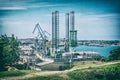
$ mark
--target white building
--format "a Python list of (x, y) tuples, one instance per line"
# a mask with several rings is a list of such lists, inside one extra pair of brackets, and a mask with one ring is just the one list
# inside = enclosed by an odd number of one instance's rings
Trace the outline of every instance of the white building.
[[(35, 61), (35, 55), (34, 51), (31, 47), (30, 45), (22, 45), (24, 46), (19, 46), (19, 47), (23, 53), (21, 53), (20, 58), (22, 62), (23, 63), (28, 62), (28, 58), (29, 59), (31, 60), (29, 61)], [(32, 56), (31, 57), (31, 55), (32, 55)], [(34, 60), (32, 60), (32, 59), (33, 59)]]

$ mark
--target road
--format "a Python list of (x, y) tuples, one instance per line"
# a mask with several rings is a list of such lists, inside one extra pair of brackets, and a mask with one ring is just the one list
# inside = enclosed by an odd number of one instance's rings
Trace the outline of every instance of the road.
[(35, 52), (36, 56), (42, 60), (43, 62), (37, 64), (35, 65), (41, 66), (49, 64), (54, 62), (54, 60), (43, 56), (41, 55), (37, 52)]

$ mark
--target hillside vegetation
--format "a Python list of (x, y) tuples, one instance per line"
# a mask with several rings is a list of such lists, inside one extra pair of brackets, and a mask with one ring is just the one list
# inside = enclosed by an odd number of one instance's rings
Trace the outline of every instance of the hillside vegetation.
[[(17, 38), (15, 38), (13, 34), (11, 38), (9, 38), (5, 35), (2, 35), (0, 38), (0, 71), (3, 71), (1, 72), (0, 73), (0, 80), (120, 80), (120, 52), (120, 48), (113, 50), (110, 52), (110, 56), (107, 58), (102, 57), (98, 59), (102, 61), (98, 61), (100, 62), (96, 61), (78, 62), (74, 62), (69, 64), (65, 63), (65, 64), (61, 63), (57, 64), (59, 63), (50, 64), (40, 67), (43, 71), (29, 70), (22, 70), (26, 68), (26, 65), (21, 65), (16, 63), (18, 62), (20, 58), (19, 57), (21, 51), (18, 46), (19, 46), (19, 42), (18, 42)], [(14, 71), (5, 71), (7, 66), (11, 66), (16, 69), (11, 69)], [(104, 61), (112, 61), (110, 62), (102, 62)], [(60, 71), (52, 71), (54, 70), (62, 70)], [(40, 62), (42, 61), (38, 60), (36, 61)], [(46, 71), (48, 70), (53, 70), (51, 71)], [(119, 61), (115, 61), (115, 60), (119, 60)], [(70, 67), (68, 66), (72, 66), (72, 68)], [(20, 70), (16, 70), (18, 69), (22, 69)], [(73, 63), (74, 67), (72, 65)]]
[(69, 70), (61, 71), (36, 71), (22, 70), (10, 71), (0, 72), (0, 80), (2, 79), (9, 80), (120, 80), (120, 61), (116, 61), (114, 62), (110, 62), (97, 64), (93, 64), (92, 62), (87, 63), (89, 62), (87, 62), (83, 64), (80, 64), (76, 66)]
[(80, 70), (82, 69), (78, 69), (67, 73), (68, 76), (73, 80), (120, 80), (120, 63), (117, 64), (104, 66), (98, 67), (93, 67), (95, 68), (90, 67), (86, 69)]

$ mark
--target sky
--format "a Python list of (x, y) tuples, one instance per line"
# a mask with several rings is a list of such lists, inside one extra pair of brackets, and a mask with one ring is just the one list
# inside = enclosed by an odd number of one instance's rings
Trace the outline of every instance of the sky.
[[(75, 28), (77, 31), (77, 38), (80, 40), (120, 40), (120, 1), (118, 0), (0, 0), (0, 34), (7, 34), (9, 37), (12, 33), (13, 34), (19, 38), (34, 38), (36, 37), (38, 32), (36, 30), (36, 33), (34, 35), (32, 32), (36, 24), (39, 23), (42, 29), (45, 30), (51, 34), (52, 32), (52, 12), (57, 11), (55, 10), (59, 11), (59, 24), (60, 30), (59, 32), (60, 38), (64, 38), (65, 36), (65, 13), (69, 13), (71, 11), (75, 11)], [(48, 36), (51, 40), (52, 35), (48, 35)]]

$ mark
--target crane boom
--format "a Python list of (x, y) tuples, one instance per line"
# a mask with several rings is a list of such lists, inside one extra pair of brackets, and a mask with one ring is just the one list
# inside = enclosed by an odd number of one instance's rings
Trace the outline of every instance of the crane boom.
[(33, 31), (33, 34), (37, 28), (37, 31), (38, 29), (39, 34), (41, 37), (43, 42), (43, 46), (41, 47), (43, 47), (43, 51), (45, 55), (46, 53), (46, 40), (47, 42), (46, 36), (39, 24), (40, 23), (37, 23)]
[(50, 37), (51, 35), (51, 34), (45, 30), (43, 31), (48, 34)]

